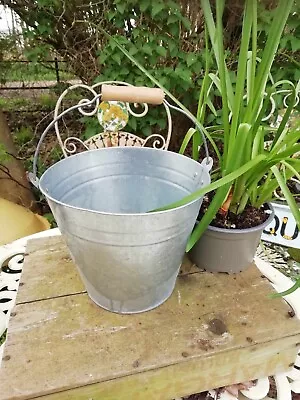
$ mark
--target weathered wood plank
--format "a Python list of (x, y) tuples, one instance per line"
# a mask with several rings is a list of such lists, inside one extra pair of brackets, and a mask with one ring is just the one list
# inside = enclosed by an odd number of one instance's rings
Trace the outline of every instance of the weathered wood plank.
[[(21, 287), (26, 285), (25, 290), (20, 288), (17, 298), (17, 304), (18, 304), (73, 294), (82, 293), (86, 291), (75, 266), (72, 260), (69, 252), (61, 236), (56, 236), (45, 239), (35, 239), (28, 242), (26, 256), (21, 281)], [(185, 275), (191, 273), (199, 273), (199, 269), (186, 257), (181, 269), (180, 275)]]
[(95, 305), (83, 291), (83, 287), (61, 238), (41, 239), (29, 244), (17, 305), (11, 317), (0, 382), (0, 399), (5, 400), (23, 400), (42, 396), (46, 400), (123, 400), (166, 399), (263, 376), (286, 370), (295, 359), (300, 340), (300, 322), (288, 314), (289, 308), (282, 299), (270, 300), (271, 285), (259, 272), (255, 266), (236, 276), (200, 272), (189, 262), (185, 261), (173, 295), (166, 303), (156, 309), (146, 313), (134, 315), (119, 315), (108, 312)]
[(52, 237), (45, 239), (35, 239), (28, 242), (26, 250), (27, 252), (24, 263), (23, 272), (21, 278), (21, 285), (17, 297), (17, 304), (29, 302), (67, 295), (85, 292), (85, 289), (75, 266), (71, 259), (70, 254), (61, 236), (57, 237)]
[[(224, 353), (221, 360), (216, 354), (202, 359), (193, 359), (186, 362), (127, 376), (121, 378), (93, 384), (37, 398), (41, 400), (138, 400), (168, 400), (211, 389), (218, 382), (219, 387), (226, 386), (230, 382), (243, 382), (252, 379), (268, 376), (271, 370), (279, 372), (289, 370), (290, 359), (294, 356), (295, 348), (293, 339), (285, 338), (271, 343), (255, 345), (251, 347), (234, 350)], [(251, 366), (246, 361), (253, 358)], [(266, 358), (270, 361), (266, 364)]]

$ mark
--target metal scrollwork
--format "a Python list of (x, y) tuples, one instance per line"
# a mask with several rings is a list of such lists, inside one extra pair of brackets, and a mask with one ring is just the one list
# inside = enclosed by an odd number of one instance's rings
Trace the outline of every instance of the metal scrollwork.
[(148, 104), (144, 103), (139, 104), (135, 103), (134, 102), (134, 107), (137, 108), (142, 107), (143, 109), (144, 110), (140, 113), (137, 113), (133, 111), (130, 104), (128, 102), (127, 104), (127, 108), (129, 113), (133, 116), (139, 118), (143, 117), (147, 114), (149, 109)]
[(94, 108), (93, 107), (92, 111), (85, 111), (84, 108), (85, 105), (90, 102), (90, 99), (82, 99), (77, 103), (82, 105), (82, 107), (78, 108), (79, 111), (82, 115), (87, 116), (92, 116), (96, 114), (99, 106), (99, 99), (96, 100)]
[(152, 147), (156, 149), (165, 149), (166, 147), (166, 142), (165, 138), (161, 135), (157, 134), (154, 134), (150, 136), (146, 138), (146, 139), (144, 142), (144, 147), (150, 143), (152, 142)]
[[(285, 202), (286, 201), (285, 197), (284, 197), (276, 192), (278, 191), (276, 190), (280, 190), (280, 188), (278, 188), (273, 192), (275, 196), (277, 199)], [(296, 187), (300, 187), (300, 182), (299, 180), (295, 178), (291, 178), (290, 181), (295, 182), (295, 184), (298, 186)], [(299, 192), (299, 189), (298, 190)]]
[[(292, 105), (294, 109), (299, 103), (300, 98), (299, 97), (300, 86), (298, 82), (296, 88), (292, 81), (285, 80), (283, 81), (277, 82), (276, 87), (279, 87), (283, 85), (288, 85), (293, 88), (291, 89), (278, 89), (273, 93), (272, 94), (270, 100), (271, 98), (272, 101), (273, 97), (280, 95), (284, 95), (282, 98), (283, 108), (286, 109), (290, 106), (288, 98), (294, 93), (295, 94), (295, 98), (293, 99), (294, 103)], [(283, 116), (279, 114), (276, 119), (270, 126), (274, 128), (278, 127), (282, 120)], [(268, 119), (270, 119), (271, 115), (270, 114)], [(275, 99), (274, 101), (274, 102), (276, 106)]]
[[(61, 112), (61, 106), (64, 98), (72, 91), (79, 89), (83, 89), (89, 92), (92, 96), (93, 99), (97, 96), (97, 92), (93, 88), (83, 84), (75, 84), (64, 91), (59, 98), (56, 104), (54, 112), (54, 121)], [(84, 109), (84, 105), (88, 103), (91, 99), (84, 98), (79, 101), (78, 104), (83, 106), (78, 109), (82, 115), (89, 116), (96, 114), (100, 102), (99, 98), (96, 98), (95, 105), (91, 111), (87, 111)], [(59, 128), (59, 123), (60, 122), (56, 121), (54, 126), (58, 141), (64, 155), (66, 158), (70, 153), (65, 148), (64, 144), (62, 140)]]
[(4, 349), (6, 332), (8, 325), (10, 314), (15, 304), (17, 293), (22, 272), (24, 258), (24, 254), (26, 251), (26, 245), (28, 240), (31, 239), (43, 237), (47, 237), (60, 235), (59, 228), (49, 230), (37, 233), (23, 238), (6, 245), (0, 247), (0, 369)]
[[(220, 389), (210, 390), (208, 398), (222, 400), (237, 400), (241, 399), (258, 400), (264, 400), (271, 399), (269, 392), (277, 392), (275, 400), (292, 400), (292, 392), (300, 394), (300, 354), (299, 352), (293, 368), (285, 373), (281, 373), (269, 378), (265, 377), (252, 382), (247, 388), (242, 386), (248, 386), (249, 382), (234, 385)], [(279, 292), (285, 291), (291, 287), (293, 283), (291, 279), (280, 272), (271, 264), (276, 265), (277, 261), (274, 263), (272, 259), (270, 263), (269, 255), (264, 254), (260, 248), (254, 261), (264, 277), (268, 278), (275, 290)], [(300, 319), (300, 289), (283, 298), (292, 308), (296, 318)]]
[[(286, 109), (289, 107), (288, 100), (292, 93), (295, 88), (295, 97), (293, 107), (295, 107), (299, 104), (300, 98), (299, 96), (300, 86), (295, 87), (295, 85), (291, 81), (285, 81), (278, 82), (275, 86), (277, 87), (284, 84), (288, 85), (293, 87), (293, 89), (279, 89), (275, 90), (275, 92), (270, 95), (269, 100), (271, 104), (271, 108), (269, 112), (266, 116), (262, 118), (262, 122), (270, 121), (275, 112), (278, 107), (274, 98), (279, 95), (284, 95), (282, 101), (284, 109)], [(280, 123), (282, 119), (282, 116), (278, 115), (275, 122), (272, 122), (271, 127), (276, 128)], [(246, 93), (243, 97), (243, 100), (247, 100), (248, 96)], [(233, 119), (232, 118), (232, 111), (229, 115), (229, 120)], [(264, 99), (268, 96), (267, 92), (264, 92)], [(261, 104), (259, 111), (262, 109), (264, 100)]]
[(136, 135), (121, 131), (117, 132), (106, 132), (96, 135), (84, 142), (88, 149), (93, 149), (109, 147), (115, 147), (117, 146), (124, 147), (128, 146), (143, 147), (144, 143), (144, 140)]
[[(271, 105), (271, 109), (268, 115), (267, 115), (263, 118), (262, 119), (263, 122), (267, 121), (271, 118), (274, 113), (276, 109), (276, 103), (273, 97), (273, 95), (271, 95), (269, 101), (270, 99)], [(265, 98), (267, 95), (266, 91), (264, 94)]]
[[(76, 137), (70, 137), (64, 140), (63, 146), (65, 150), (68, 154), (74, 154), (78, 151), (78, 147), (81, 146), (85, 149), (89, 151), (89, 147), (80, 139)], [(79, 144), (77, 144), (73, 142), (77, 142)]]
[[(63, 153), (64, 157), (71, 155), (82, 149), (87, 150), (104, 147), (113, 147), (117, 145), (122, 146), (141, 146), (150, 145), (154, 148), (167, 150), (170, 142), (172, 130), (172, 122), (170, 110), (167, 102), (163, 102), (167, 118), (167, 127), (166, 138), (158, 134), (152, 135), (145, 139), (130, 133), (121, 132), (122, 126), (117, 126), (116, 133), (118, 132), (117, 136), (107, 136), (108, 127), (104, 126), (104, 133), (100, 133), (85, 141), (73, 136), (64, 140), (62, 139), (59, 127), (59, 122), (54, 120), (60, 115), (63, 99), (70, 93), (77, 89), (87, 91), (96, 100), (92, 103), (88, 97), (80, 100), (77, 105), (70, 108), (70, 110), (77, 109), (83, 116), (94, 116), (98, 114), (98, 120), (100, 115), (99, 110), (101, 102), (100, 95), (96, 94), (101, 90), (101, 85), (106, 84), (129, 86), (133, 85), (120, 81), (105, 81), (96, 83), (92, 86), (88, 86), (83, 84), (78, 84), (71, 86), (62, 93), (57, 102), (54, 112), (54, 119), (53, 121), (58, 141)], [(145, 103), (140, 104), (136, 103), (132, 104), (124, 103), (127, 112), (132, 116), (138, 118), (144, 117), (149, 112), (149, 106)]]

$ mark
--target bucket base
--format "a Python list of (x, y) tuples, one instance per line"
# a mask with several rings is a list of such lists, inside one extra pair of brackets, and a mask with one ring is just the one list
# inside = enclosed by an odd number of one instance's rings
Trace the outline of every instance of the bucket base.
[[(130, 300), (123, 302), (116, 300), (112, 300), (108, 299), (104, 296), (100, 295), (98, 291), (91, 285), (85, 281), (85, 285), (87, 290), (87, 293), (91, 300), (98, 306), (108, 311), (120, 314), (136, 314), (146, 312), (156, 308), (165, 302), (171, 295), (174, 289), (176, 281), (177, 273), (176, 275), (171, 277), (170, 281), (164, 283), (163, 288), (159, 287), (158, 291), (164, 293), (164, 296), (159, 298), (158, 302), (154, 302), (149, 306), (138, 308), (136, 305), (140, 303), (136, 299), (132, 300), (132, 305)], [(170, 285), (171, 280), (174, 282)], [(146, 299), (145, 298), (143, 302), (144, 304)], [(149, 300), (147, 303), (150, 304)], [(153, 292), (152, 295), (153, 298)]]

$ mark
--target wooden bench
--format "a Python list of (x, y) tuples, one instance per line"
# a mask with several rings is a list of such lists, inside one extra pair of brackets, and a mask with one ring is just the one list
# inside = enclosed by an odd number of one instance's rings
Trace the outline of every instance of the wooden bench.
[(300, 322), (292, 316), (289, 306), (281, 299), (271, 299), (269, 295), (273, 290), (270, 284), (254, 265), (246, 271), (238, 275), (212, 274), (201, 271), (185, 259), (174, 293), (169, 300), (156, 309), (146, 313), (133, 315), (119, 315), (108, 312), (95, 305), (88, 297), (66, 247), (61, 237), (32, 240), (28, 244), (23, 273), (15, 307), (11, 315), (0, 381), (0, 400), (38, 399), (49, 400), (152, 400), (165, 400), (235, 383), (271, 375), (289, 369), (294, 363), (300, 341)]

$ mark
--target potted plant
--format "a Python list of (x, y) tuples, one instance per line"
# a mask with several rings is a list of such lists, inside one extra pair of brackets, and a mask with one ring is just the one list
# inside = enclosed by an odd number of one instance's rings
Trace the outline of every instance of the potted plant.
[[(189, 141), (193, 140), (193, 157), (198, 159), (201, 142), (200, 130), (206, 135), (218, 157), (218, 165), (213, 174), (213, 182), (208, 186), (171, 205), (164, 207), (166, 209), (182, 205), (207, 193), (213, 193), (205, 211), (194, 230), (187, 246), (187, 251), (192, 251), (192, 257), (197, 264), (209, 270), (232, 272), (237, 272), (247, 267), (252, 261), (264, 226), (269, 223), (271, 207), (266, 205), (272, 200), (274, 189), (280, 188), (300, 228), (300, 213), (297, 205), (285, 182), (295, 175), (299, 178), (300, 160), (292, 156), (300, 151), (299, 130), (286, 126), (300, 87), (288, 81), (272, 82), (269, 86), (271, 68), (285, 24), (293, 5), (293, 0), (279, 0), (260, 60), (257, 55), (257, 16), (258, 0), (245, 0), (240, 50), (236, 71), (229, 71), (224, 53), (222, 17), (225, 2), (221, 0), (216, 2), (214, 12), (208, 0), (201, 0), (206, 27), (206, 71), (199, 98), (198, 114), (196, 118), (150, 74), (116, 41), (116, 45), (129, 58), (158, 86), (162, 88), (173, 100), (195, 123), (197, 129), (190, 129), (184, 140), (180, 152), (184, 151)], [(289, 104), (279, 126), (273, 128), (266, 126), (263, 121), (273, 97), (280, 87), (289, 87)], [(204, 128), (203, 123), (207, 108), (213, 109), (210, 96), (212, 86), (216, 86), (222, 101), (222, 126), (217, 126), (218, 132), (214, 132), (214, 127)], [(218, 72), (210, 73), (209, 68), (211, 53), (216, 62)], [(219, 223), (218, 218), (223, 220), (223, 227), (213, 226)], [(217, 143), (221, 140), (223, 150), (219, 151)], [(233, 266), (233, 258), (239, 261)], [(211, 51), (208, 45), (210, 39)]]
[[(222, 2), (216, 2), (216, 18), (214, 18), (209, 0), (201, 0), (205, 21), (217, 67), (217, 73), (206, 73), (202, 95), (200, 99), (198, 118), (203, 118), (203, 112), (206, 108), (211, 86), (216, 86), (222, 99), (222, 136), (218, 136), (223, 146), (223, 153), (218, 152), (219, 176), (224, 176), (259, 155), (265, 155), (266, 159), (262, 160), (240, 177), (218, 189), (213, 198), (209, 198), (209, 206), (203, 206), (201, 223), (195, 229), (188, 245), (191, 257), (196, 264), (210, 271), (237, 272), (246, 268), (253, 260), (263, 230), (270, 223), (274, 213), (271, 205), (266, 204), (274, 198), (274, 192), (279, 186), (299, 225), (299, 210), (286, 184), (286, 180), (294, 176), (299, 176), (299, 160), (293, 158), (299, 147), (300, 132), (296, 127), (290, 128), (287, 124), (300, 88), (287, 81), (273, 83), (269, 88), (267, 85), (273, 60), (287, 19), (292, 7), (293, 2), (280, 2), (275, 13), (261, 60), (257, 60), (257, 1), (246, 1), (245, 5), (239, 58), (236, 72), (228, 71), (224, 54), (222, 17), (223, 7)], [(289, 103), (280, 124), (273, 128), (264, 124), (268, 107), (274, 105), (274, 94), (289, 92)], [(183, 145), (181, 151), (186, 149)], [(208, 220), (210, 225), (206, 228)]]

